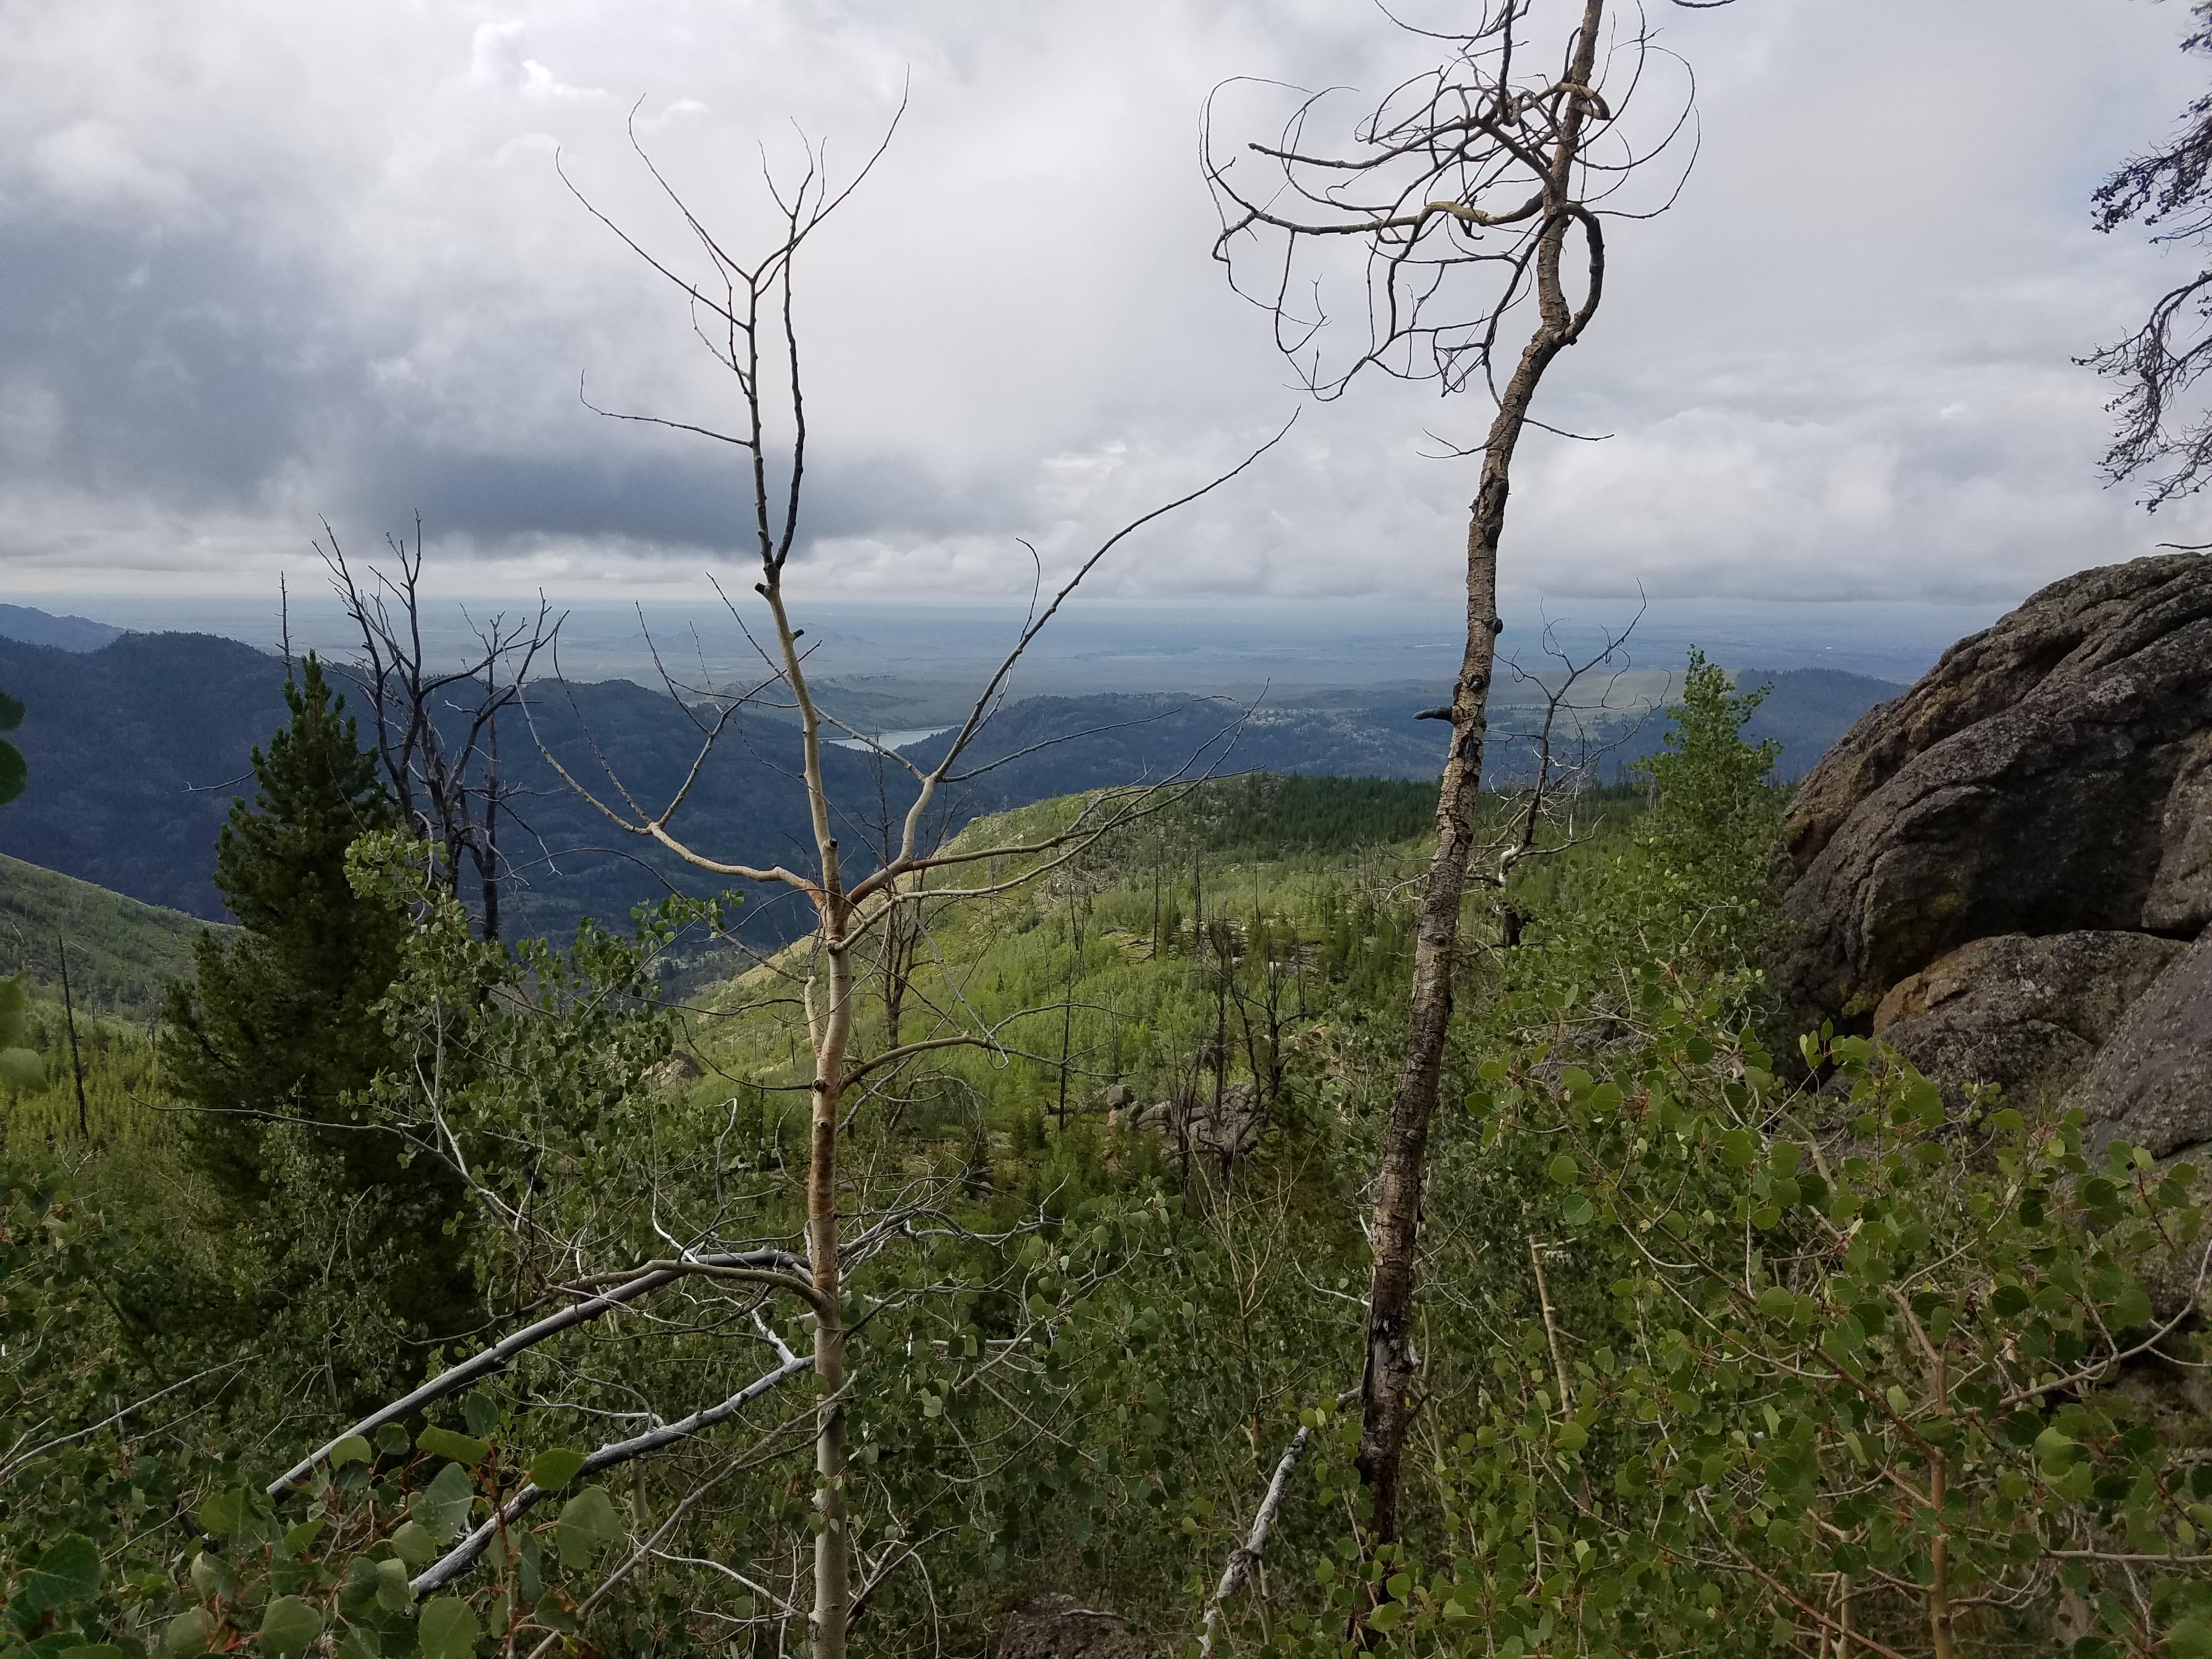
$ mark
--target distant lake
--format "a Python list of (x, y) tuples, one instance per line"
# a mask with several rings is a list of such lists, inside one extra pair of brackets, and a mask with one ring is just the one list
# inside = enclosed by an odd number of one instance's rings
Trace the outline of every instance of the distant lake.
[[(938, 734), (951, 728), (943, 725), (924, 728), (889, 731), (876, 735), (874, 743), (888, 749), (897, 750)], [(831, 738), (830, 742), (838, 746), (866, 751), (872, 746), (868, 741), (856, 738)]]

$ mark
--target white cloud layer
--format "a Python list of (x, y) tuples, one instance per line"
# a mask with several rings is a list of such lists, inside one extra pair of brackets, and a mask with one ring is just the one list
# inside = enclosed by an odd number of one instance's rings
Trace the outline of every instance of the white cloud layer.
[[(848, 172), (909, 98), (890, 154), (804, 267), (814, 471), (807, 580), (845, 593), (1000, 593), (1029, 580), (1025, 538), (1060, 569), (1121, 521), (1231, 464), (1298, 407), (1261, 317), (1231, 294), (1208, 253), (1215, 219), (1194, 161), (1198, 108), (1227, 76), (1379, 88), (1419, 58), (1372, 9), (1312, 0), (1131, 0), (1109, 8), (983, 0), (544, 0), (495, 6), (422, 0), (21, 0), (0, 69), (0, 229), (12, 249), (0, 318), (0, 585), (11, 592), (270, 585), (328, 518), (358, 545), (422, 510), (441, 557), (472, 562), (467, 586), (666, 589), (743, 553), (742, 483), (724, 449), (594, 418), (577, 398), (711, 423), (730, 418), (729, 389), (690, 337), (681, 300), (587, 216), (556, 173), (679, 258), (683, 235), (626, 143), (624, 118), (715, 227), (742, 240), (760, 210), (759, 156), (789, 161), (807, 132)], [(2151, 521), (2096, 479), (2105, 390), (2071, 359), (2131, 325), (2177, 258), (2089, 230), (2087, 192), (2200, 90), (2201, 69), (2173, 51), (2185, 14), (2145, 0), (1756, 0), (1698, 13), (1651, 2), (1651, 17), (1699, 79), (1701, 159), (1668, 216), (1616, 225), (1605, 311), (1546, 389), (1543, 419), (1607, 441), (1528, 440), (1506, 557), (1512, 592), (2006, 600), (2069, 569), (2212, 534), (2212, 511), (2185, 504)], [(1480, 431), (1480, 403), (1379, 384), (1303, 414), (1290, 439), (1244, 478), (1117, 554), (1101, 586), (1121, 594), (1449, 597), (1473, 465), (1424, 454)]]

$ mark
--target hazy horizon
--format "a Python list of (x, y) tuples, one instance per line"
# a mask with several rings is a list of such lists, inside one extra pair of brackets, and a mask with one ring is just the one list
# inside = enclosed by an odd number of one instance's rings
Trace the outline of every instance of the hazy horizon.
[[(1382, 599), (1305, 602), (1262, 599), (1235, 602), (1077, 600), (1054, 620), (1018, 672), (1014, 690), (1020, 696), (1165, 691), (1243, 696), (1448, 684), (1461, 647), (1456, 607)], [(1731, 671), (1832, 668), (1905, 684), (1917, 678), (1956, 640), (1991, 623), (2008, 605), (1939, 605), (1899, 601), (1769, 601), (1696, 599), (1650, 601), (1624, 654), (1639, 670), (1679, 670), (1692, 645)], [(962, 600), (902, 602), (795, 598), (793, 618), (810, 629), (814, 675), (857, 687), (874, 680), (890, 707), (939, 701), (986, 676), (1019, 630), (1022, 608)], [(586, 599), (552, 603), (565, 616), (558, 667), (568, 678), (658, 680), (645, 629), (678, 679), (735, 683), (766, 672), (719, 603), (657, 599), (630, 603)], [(274, 651), (282, 637), (276, 593), (247, 603), (231, 596), (39, 594), (34, 608), (134, 630), (211, 633)], [(1528, 670), (1547, 666), (1542, 635), (1579, 658), (1637, 616), (1636, 599), (1553, 598), (1506, 609), (1500, 652)], [(469, 618), (521, 612), (533, 596), (435, 598), (425, 608), (433, 657), (459, 655)], [(290, 595), (293, 646), (343, 657), (355, 643), (333, 599), (313, 588)]]

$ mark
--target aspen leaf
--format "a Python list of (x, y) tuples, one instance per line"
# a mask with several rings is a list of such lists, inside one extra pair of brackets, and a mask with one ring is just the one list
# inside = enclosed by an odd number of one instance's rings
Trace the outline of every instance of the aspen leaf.
[(298, 1596), (289, 1595), (274, 1598), (264, 1611), (258, 1637), (265, 1651), (276, 1656), (301, 1653), (320, 1635), (323, 1626), (322, 1616), (313, 1607)]
[(422, 1659), (470, 1659), (481, 1631), (477, 1616), (465, 1600), (450, 1596), (435, 1599), (424, 1605), (417, 1620), (417, 1640)]
[(401, 1559), (393, 1559), (375, 1562), (374, 1568), (378, 1580), (374, 1599), (379, 1607), (389, 1612), (404, 1612), (412, 1605), (414, 1598), (406, 1563)]
[(410, 1496), (409, 1512), (432, 1538), (441, 1543), (457, 1535), (465, 1527), (475, 1495), (474, 1485), (466, 1468), (459, 1463), (448, 1463), (426, 1488)]
[(89, 1539), (80, 1534), (67, 1534), (46, 1550), (11, 1598), (32, 1612), (60, 1607), (70, 1602), (88, 1600), (98, 1593), (103, 1577), (99, 1553)]
[(603, 1488), (590, 1487), (579, 1493), (562, 1508), (556, 1527), (556, 1544), (563, 1564), (573, 1570), (587, 1567), (597, 1554), (621, 1535), (622, 1525), (611, 1500)]
[(471, 1465), (480, 1462), (489, 1453), (489, 1442), (433, 1425), (423, 1429), (416, 1437), (416, 1446), (423, 1452), (447, 1458), (459, 1464)]
[(348, 1435), (333, 1446), (327, 1460), (328, 1466), (334, 1469), (355, 1463), (368, 1463), (374, 1455), (369, 1441), (359, 1435)]
[(188, 1659), (205, 1651), (209, 1644), (209, 1632), (204, 1610), (193, 1608), (171, 1620), (165, 1628), (161, 1644), (161, 1650), (167, 1659)]
[(586, 1462), (585, 1454), (566, 1448), (550, 1448), (538, 1454), (529, 1466), (529, 1478), (541, 1491), (550, 1492), (558, 1491), (575, 1478)]

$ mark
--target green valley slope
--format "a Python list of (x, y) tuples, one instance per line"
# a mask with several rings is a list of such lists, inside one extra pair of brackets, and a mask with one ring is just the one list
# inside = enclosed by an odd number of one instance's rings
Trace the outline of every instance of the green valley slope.
[[(139, 902), (87, 882), (0, 854), (0, 971), (24, 970), (35, 988), (59, 997), (60, 941), (66, 940), (71, 989), (82, 1011), (136, 1021), (152, 1018), (167, 982), (189, 972), (193, 943), (210, 925), (185, 914)], [(226, 935), (236, 930), (220, 926), (212, 930)]]

